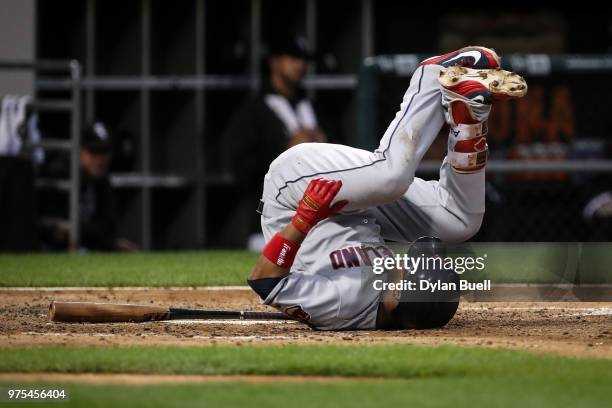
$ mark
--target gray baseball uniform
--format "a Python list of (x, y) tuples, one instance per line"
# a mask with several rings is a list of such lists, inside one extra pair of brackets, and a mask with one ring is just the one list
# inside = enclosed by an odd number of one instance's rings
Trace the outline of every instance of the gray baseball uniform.
[(271, 165), (264, 181), (262, 228), (266, 242), (290, 221), (306, 187), (312, 179), (320, 177), (342, 181), (343, 185), (334, 201), (348, 200), (349, 204), (340, 214), (322, 221), (311, 230), (301, 246), (289, 275), (277, 285), (264, 302), (306, 320), (314, 327), (325, 330), (352, 329), (374, 329), (380, 296), (371, 283), (376, 277), (371, 271), (372, 258), (390, 253), (383, 244), (387, 240), (409, 243), (421, 236), (436, 236), (445, 241), (462, 241), (473, 235), (479, 228), (484, 210), (484, 170), (473, 174), (457, 174), (445, 160), (441, 166), (439, 181), (426, 181), (414, 177), (416, 167), (444, 124), (444, 111), (442, 107), (440, 86), (437, 80), (441, 66), (430, 65), (420, 67), (414, 75), (398, 112), (385, 133), (377, 150), (372, 152), (341, 145), (311, 143), (298, 145), (281, 154)]

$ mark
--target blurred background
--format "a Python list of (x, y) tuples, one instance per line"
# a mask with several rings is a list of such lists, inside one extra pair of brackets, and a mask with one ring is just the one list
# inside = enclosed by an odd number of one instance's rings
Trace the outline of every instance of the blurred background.
[[(608, 99), (612, 91), (612, 14), (607, 12), (491, 10), (451, 8), (431, 5), (427, 8), (390, 0), (183, 0), (174, 2), (159, 0), (2, 0), (0, 10), (0, 251), (65, 250), (137, 250), (259, 246), (257, 206), (263, 176), (270, 161), (286, 148), (302, 142), (325, 141), (373, 149), (397, 109), (419, 59), (474, 44), (495, 48), (504, 57), (504, 66), (528, 77), (529, 95), (516, 103), (495, 105), (490, 121), (487, 212), (477, 241), (610, 241), (612, 237), (612, 158), (610, 151), (612, 123)], [(446, 149), (446, 135), (441, 135), (418, 170), (420, 178), (437, 178), (437, 169)]]

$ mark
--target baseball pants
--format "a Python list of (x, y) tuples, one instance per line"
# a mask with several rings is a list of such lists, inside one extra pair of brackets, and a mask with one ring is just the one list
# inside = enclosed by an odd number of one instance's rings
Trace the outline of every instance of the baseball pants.
[(441, 67), (433, 65), (418, 67), (412, 78), (398, 112), (386, 131), (377, 150), (373, 152), (336, 144), (307, 143), (298, 145), (281, 154), (271, 165), (264, 181), (262, 227), (266, 242), (289, 222), (307, 185), (311, 180), (319, 177), (336, 180), (342, 180), (343, 184), (335, 200), (348, 200), (349, 202), (340, 215), (352, 216), (366, 212), (373, 215), (380, 226), (380, 235), (385, 239), (408, 243), (421, 236), (434, 235), (445, 241), (462, 241), (468, 239), (479, 229), (484, 211), (484, 170), (470, 174), (457, 174), (445, 160), (440, 169), (439, 181), (426, 181), (415, 177), (415, 171), (419, 163), (444, 125), (444, 112), (441, 102), (441, 90), (437, 80)]

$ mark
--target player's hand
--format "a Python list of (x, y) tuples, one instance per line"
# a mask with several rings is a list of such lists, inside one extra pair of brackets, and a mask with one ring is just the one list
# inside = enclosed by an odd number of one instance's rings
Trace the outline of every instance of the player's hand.
[(294, 227), (304, 234), (306, 234), (320, 221), (335, 214), (343, 208), (348, 202), (346, 199), (338, 202), (332, 206), (329, 206), (342, 186), (340, 179), (336, 181), (319, 178), (311, 181), (298, 205), (297, 210), (291, 221)]

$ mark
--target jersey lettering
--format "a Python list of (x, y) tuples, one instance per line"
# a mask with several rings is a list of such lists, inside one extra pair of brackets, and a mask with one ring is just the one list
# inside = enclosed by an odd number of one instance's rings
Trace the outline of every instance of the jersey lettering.
[(384, 257), (392, 257), (393, 253), (384, 245), (374, 247), (372, 246), (352, 246), (332, 251), (329, 255), (331, 265), (334, 270), (346, 268), (365, 266), (372, 266), (373, 259)]

